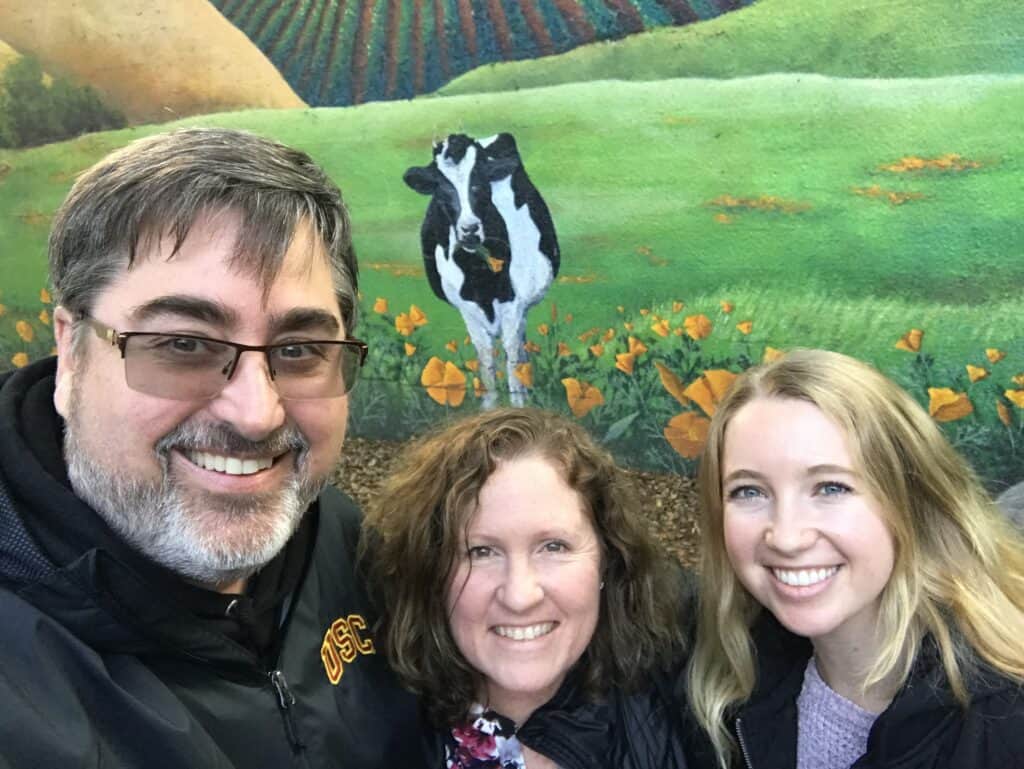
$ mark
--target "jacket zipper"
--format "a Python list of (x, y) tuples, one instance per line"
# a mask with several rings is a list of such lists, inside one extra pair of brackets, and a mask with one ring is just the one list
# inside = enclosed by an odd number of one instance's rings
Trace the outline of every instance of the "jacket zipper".
[(753, 769), (753, 765), (750, 759), (749, 753), (741, 730), (742, 718), (737, 718), (735, 725), (739, 746), (747, 769)]
[(276, 692), (286, 734), (292, 749), (293, 754), (298, 754), (306, 747), (299, 738), (297, 729), (294, 720), (294, 714), (292, 709), (296, 701), (294, 696), (288, 687), (286, 679), (281, 670), (272, 670), (268, 674), (271, 683)]

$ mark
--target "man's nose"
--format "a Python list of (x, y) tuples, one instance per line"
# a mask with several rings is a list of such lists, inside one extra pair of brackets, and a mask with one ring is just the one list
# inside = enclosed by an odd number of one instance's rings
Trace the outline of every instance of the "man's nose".
[(503, 605), (513, 612), (525, 612), (543, 600), (544, 596), (544, 588), (535, 567), (528, 558), (514, 557), (509, 559), (503, 581), (499, 587), (499, 598)]
[(231, 424), (238, 433), (251, 440), (260, 440), (283, 425), (285, 420), (285, 409), (281, 398), (272, 380), (265, 355), (252, 352), (241, 355), (233, 373), (217, 397), (210, 402), (209, 409), (218, 419)]
[(765, 531), (765, 542), (775, 550), (785, 554), (797, 553), (813, 545), (818, 534), (813, 521), (806, 513), (799, 501), (780, 499), (776, 501), (775, 510), (768, 527)]

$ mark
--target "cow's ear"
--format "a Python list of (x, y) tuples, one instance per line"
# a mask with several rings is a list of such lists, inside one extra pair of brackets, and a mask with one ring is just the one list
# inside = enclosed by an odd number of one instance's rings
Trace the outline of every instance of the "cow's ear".
[(508, 133), (500, 133), (489, 143), (484, 147), (487, 160), (487, 177), (491, 182), (508, 176), (514, 172), (517, 167), (521, 165), (521, 161), (514, 138)]
[(413, 167), (408, 169), (403, 176), (403, 179), (408, 186), (418, 193), (426, 195), (433, 195), (437, 187), (437, 173), (433, 166), (426, 166), (422, 167)]

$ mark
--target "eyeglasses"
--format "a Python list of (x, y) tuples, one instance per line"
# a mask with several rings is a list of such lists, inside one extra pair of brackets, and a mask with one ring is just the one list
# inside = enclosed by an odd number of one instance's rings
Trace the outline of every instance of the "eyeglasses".
[(195, 335), (146, 332), (119, 332), (88, 317), (82, 317), (99, 338), (119, 348), (125, 363), (126, 380), (129, 387), (138, 392), (174, 400), (211, 400), (219, 394), (234, 374), (242, 353), (250, 351), (264, 353), (269, 373), (280, 398), (288, 400), (320, 399), (338, 397), (350, 392), (369, 351), (366, 343), (355, 339), (294, 341), (265, 345), (247, 345)]

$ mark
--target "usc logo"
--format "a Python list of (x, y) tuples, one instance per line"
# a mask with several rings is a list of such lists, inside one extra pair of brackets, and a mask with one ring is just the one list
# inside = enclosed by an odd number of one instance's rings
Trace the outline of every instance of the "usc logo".
[(368, 628), (365, 619), (357, 614), (351, 614), (344, 618), (338, 618), (330, 626), (325, 633), (320, 653), (328, 679), (333, 685), (337, 685), (343, 676), (345, 665), (353, 662), (359, 654), (366, 655), (375, 654), (375, 648), (371, 639), (362, 637), (360, 633)]

